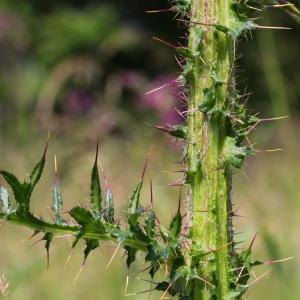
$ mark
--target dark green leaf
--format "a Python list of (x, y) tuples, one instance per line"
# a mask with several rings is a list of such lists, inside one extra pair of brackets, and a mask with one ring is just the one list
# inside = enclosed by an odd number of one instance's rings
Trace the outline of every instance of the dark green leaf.
[(149, 210), (146, 215), (145, 222), (145, 230), (146, 234), (149, 239), (154, 239), (155, 237), (155, 214), (153, 210)]
[(102, 201), (101, 188), (97, 163), (98, 159), (98, 143), (97, 145), (97, 149), (96, 156), (92, 171), (91, 178), (91, 186), (90, 191), (91, 189), (90, 201), (93, 215), (96, 220), (100, 219), (101, 215), (101, 203)]
[(86, 260), (91, 251), (92, 251), (98, 247), (99, 246), (99, 242), (98, 240), (90, 239), (85, 239), (86, 246), (84, 250), (84, 264)]
[(75, 207), (71, 209), (70, 214), (75, 220), (76, 222), (82, 226), (85, 226), (93, 221), (93, 217), (91, 213), (87, 210), (85, 208), (79, 207)]
[(135, 261), (136, 257), (137, 250), (136, 249), (129, 246), (126, 246), (124, 247), (126, 251), (127, 257), (126, 263), (128, 268), (130, 268), (131, 264)]
[(29, 178), (29, 182), (25, 184), (27, 185), (27, 194), (28, 202), (34, 188), (40, 179), (44, 168), (45, 163), (45, 159), (47, 150), (47, 146), (46, 144), (45, 150), (42, 157), (38, 163), (35, 166)]
[(204, 96), (202, 101), (198, 108), (200, 111), (206, 114), (207, 113), (212, 109), (214, 108), (216, 102), (215, 91), (215, 87), (211, 88), (204, 89)]
[(50, 260), (49, 253), (50, 247), (53, 237), (53, 233), (49, 232), (46, 232), (43, 238), (41, 239), (45, 241), (45, 247), (47, 254), (47, 268), (49, 268), (49, 258)]
[(12, 188), (14, 195), (16, 201), (19, 206), (23, 206), (25, 201), (25, 196), (22, 184), (19, 181), (14, 175), (6, 171), (1, 170), (0, 173), (4, 178), (11, 188)]
[(138, 208), (139, 208), (139, 203), (141, 190), (142, 188), (143, 182), (144, 181), (140, 180), (137, 185), (130, 199), (129, 208), (129, 215), (135, 214), (136, 213)]

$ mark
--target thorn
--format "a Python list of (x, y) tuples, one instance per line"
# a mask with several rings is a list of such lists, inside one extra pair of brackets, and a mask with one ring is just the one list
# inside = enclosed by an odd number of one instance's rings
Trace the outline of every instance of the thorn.
[(180, 187), (179, 200), (178, 205), (177, 214), (180, 214), (181, 205), (182, 197), (181, 199), (182, 194), (182, 190)]
[(276, 117), (270, 118), (264, 118), (257, 120), (260, 122), (264, 122), (273, 121), (285, 119), (289, 118), (291, 117), (287, 115), (287, 116)]
[(143, 279), (145, 278), (136, 277), (136, 279), (147, 282), (153, 284), (158, 284), (160, 283), (151, 280)]
[(148, 10), (144, 12), (147, 14), (162, 13), (168, 12), (172, 12), (173, 10), (173, 8), (169, 8), (165, 9), (153, 10)]
[(248, 285), (247, 284), (248, 288), (255, 284), (256, 283), (271, 272), (272, 270), (271, 269), (267, 271), (260, 276), (258, 277), (253, 281), (249, 284)]
[(48, 133), (46, 141), (46, 143), (43, 154), (43, 158), (45, 158), (47, 151), (49, 142), (51, 135), (51, 130), (49, 130)]
[(278, 4), (268, 5), (264, 5), (264, 8), (279, 8), (291, 6), (293, 7), (296, 6), (292, 3), (287, 3), (283, 4)]
[(47, 272), (49, 270), (50, 262), (49, 249), (46, 248), (46, 252), (47, 262)]
[(57, 163), (57, 159), (55, 153), (54, 155), (54, 170), (56, 177), (58, 173)]
[(203, 278), (197, 275), (196, 278), (202, 281), (207, 284), (213, 288), (215, 288), (215, 285), (214, 285)]
[(144, 179), (144, 177), (146, 170), (150, 157), (152, 153), (153, 148), (153, 144), (150, 148), (150, 149), (148, 153), (144, 167), (141, 178), (141, 181), (145, 180)]
[(255, 24), (255, 27), (261, 29), (267, 29), (282, 30), (290, 30), (293, 28), (285, 27), (281, 27), (265, 26)]
[(172, 44), (161, 39), (156, 37), (152, 37), (153, 40), (160, 42), (174, 49), (177, 49), (178, 47)]
[(172, 283), (169, 283), (168, 287), (167, 288), (163, 294), (160, 298), (160, 300), (166, 299), (165, 298), (165, 296), (170, 288), (172, 287)]
[(285, 149), (279, 148), (277, 149), (273, 149), (259, 150), (253, 150), (258, 153), (263, 153), (263, 152), (267, 153), (276, 152), (282, 151)]
[(149, 290), (142, 291), (140, 292), (130, 293), (125, 295), (125, 297), (133, 296), (146, 293), (150, 292), (155, 290), (156, 289), (151, 289)]
[(184, 116), (182, 112), (181, 112), (175, 107), (174, 109), (183, 120), (186, 121), (186, 117)]
[(106, 269), (108, 269), (116, 255), (121, 246), (121, 242), (120, 241), (116, 249), (111, 258), (106, 267)]
[(74, 279), (74, 280), (73, 282), (74, 286), (77, 281), (82, 271), (83, 271), (84, 265), (82, 264), (77, 274)]
[(98, 158), (99, 146), (99, 140), (97, 140), (96, 149), (95, 164), (95, 166), (98, 162)]
[(270, 264), (279, 263), (291, 260), (295, 258), (296, 257), (290, 257), (286, 258), (277, 260), (272, 260), (266, 261), (262, 263), (263, 265)]
[(148, 270), (152, 267), (150, 266), (147, 267), (142, 269), (136, 272), (133, 277), (135, 277), (139, 274)]
[(21, 243), (22, 243), (26, 242), (30, 240), (38, 234), (41, 232), (39, 231), (34, 231), (34, 233), (28, 237), (22, 240), (21, 239)]
[(250, 254), (254, 243), (256, 239), (258, 234), (256, 232), (249, 246), (248, 251), (248, 256)]
[(153, 195), (153, 191), (152, 180), (150, 177), (150, 199), (152, 210), (154, 206)]
[(177, 78), (173, 80), (171, 80), (171, 81), (164, 84), (163, 85), (153, 89), (145, 93), (145, 95), (148, 95), (154, 93), (163, 89), (172, 84), (178, 80), (178, 78)]
[(129, 277), (127, 274), (126, 279), (125, 287), (124, 294), (125, 296), (127, 293), (128, 286), (129, 282)]
[(71, 248), (70, 252), (64, 266), (64, 271), (65, 271), (68, 265), (71, 258), (73, 252), (73, 248)]

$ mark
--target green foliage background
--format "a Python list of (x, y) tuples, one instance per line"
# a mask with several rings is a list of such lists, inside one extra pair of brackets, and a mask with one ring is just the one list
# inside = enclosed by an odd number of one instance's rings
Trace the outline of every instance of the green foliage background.
[[(185, 32), (175, 24), (172, 14), (146, 15), (144, 10), (168, 6), (167, 1), (54, 1), (0, 0), (0, 168), (11, 170), (21, 178), (39, 158), (48, 130), (52, 129), (52, 134), (45, 174), (34, 196), (34, 211), (48, 217), (53, 177), (52, 155), (56, 153), (66, 210), (78, 203), (87, 203), (89, 191), (89, 176), (94, 157), (95, 140), (100, 137), (100, 159), (115, 195), (118, 215), (122, 215), (129, 194), (138, 179), (145, 156), (151, 144), (155, 145), (146, 180), (153, 179), (155, 204), (160, 219), (167, 223), (176, 211), (178, 192), (166, 185), (178, 178), (178, 174), (161, 172), (176, 169), (174, 162), (179, 160), (180, 146), (172, 144), (168, 138), (146, 125), (175, 120), (175, 116), (170, 112), (176, 102), (170, 89), (146, 98), (145, 92), (175, 78), (178, 71), (173, 56), (173, 50), (154, 42), (151, 37), (155, 35), (173, 43)], [(290, 119), (260, 125), (251, 139), (258, 149), (284, 148), (284, 152), (260, 153), (248, 160), (244, 172), (237, 172), (235, 178), (234, 197), (239, 214), (246, 217), (236, 219), (236, 227), (241, 233), (239, 238), (247, 244), (257, 231), (258, 237), (254, 248), (258, 259), (278, 259), (295, 256), (293, 261), (271, 266), (272, 272), (249, 290), (249, 299), (296, 299), (300, 298), (298, 253), (299, 245), (299, 155), (299, 106), (300, 88), (299, 61), (299, 24), (278, 9), (269, 9), (259, 24), (292, 27), (292, 31), (275, 31), (259, 30), (239, 45), (239, 53), (244, 54), (237, 61), (241, 89), (247, 87), (247, 92), (255, 92), (249, 99), (249, 106), (263, 117), (289, 115)], [(69, 266), (63, 269), (72, 243), (66, 239), (56, 239), (51, 250), (50, 270), (46, 271), (46, 260), (42, 244), (31, 245), (35, 240), (20, 242), (31, 234), (28, 230), (9, 225), (0, 227), (0, 271), (6, 274), (10, 284), (10, 299), (123, 299), (127, 271), (120, 252), (107, 271), (106, 266), (116, 246), (108, 244), (91, 254), (79, 279), (72, 284), (82, 260), (82, 250), (74, 251)], [(129, 286), (130, 293), (149, 289), (149, 284), (137, 279), (131, 279)], [(144, 185), (144, 199), (150, 199), (149, 189)], [(142, 263), (133, 267), (131, 275), (142, 268)], [(132, 296), (133, 299), (146, 299), (148, 294)], [(157, 299), (159, 294), (153, 293), (150, 299)], [(266, 266), (257, 276), (265, 272), (270, 266)]]

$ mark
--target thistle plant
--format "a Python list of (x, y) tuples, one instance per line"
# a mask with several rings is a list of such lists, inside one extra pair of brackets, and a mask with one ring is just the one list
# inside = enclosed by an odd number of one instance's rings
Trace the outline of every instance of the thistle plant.
[(249, 282), (251, 269), (265, 263), (251, 260), (252, 244), (244, 250), (237, 250), (232, 219), (235, 215), (231, 198), (232, 174), (234, 168), (241, 169), (246, 156), (256, 153), (247, 136), (263, 120), (251, 114), (243, 104), (245, 96), (237, 90), (234, 69), (236, 46), (239, 39), (254, 30), (264, 28), (251, 19), (253, 12), (263, 9), (265, 5), (274, 5), (275, 1), (217, 0), (173, 0), (171, 8), (163, 11), (173, 11), (181, 24), (185, 25), (188, 36), (186, 45), (176, 47), (176, 59), (182, 70), (176, 81), (180, 87), (180, 98), (187, 109), (180, 114), (186, 118), (185, 124), (156, 126), (185, 144), (182, 157), (184, 164), (184, 182), (177, 184), (185, 187), (188, 205), (184, 209), (180, 198), (177, 211), (168, 226), (161, 224), (157, 218), (152, 204), (146, 208), (142, 206), (140, 197), (148, 158), (141, 176), (130, 198), (126, 215), (127, 225), (121, 227), (116, 220), (114, 209), (113, 194), (104, 177), (105, 189), (101, 188), (100, 177), (98, 169), (98, 146), (91, 176), (89, 208), (78, 205), (70, 210), (69, 214), (74, 221), (72, 223), (63, 217), (62, 212), (63, 203), (57, 171), (52, 192), (53, 223), (33, 214), (30, 209), (31, 195), (42, 174), (46, 160), (47, 144), (41, 158), (26, 181), (22, 182), (11, 173), (6, 171), (0, 172), (13, 192), (15, 202), (5, 187), (0, 186), (0, 215), (3, 221), (30, 227), (35, 234), (42, 233), (49, 261), (49, 251), (54, 235), (70, 235), (74, 237), (72, 247), (74, 249), (81, 239), (85, 242), (83, 265), (90, 253), (105, 241), (115, 242), (118, 249), (123, 248), (128, 256), (126, 262), (128, 269), (136, 259), (138, 252), (144, 253), (144, 259), (147, 264), (150, 276), (153, 280), (157, 272), (162, 271), (165, 275), (163, 280), (155, 283), (154, 289), (162, 291), (162, 299), (168, 294), (182, 300), (241, 299), (251, 284)]

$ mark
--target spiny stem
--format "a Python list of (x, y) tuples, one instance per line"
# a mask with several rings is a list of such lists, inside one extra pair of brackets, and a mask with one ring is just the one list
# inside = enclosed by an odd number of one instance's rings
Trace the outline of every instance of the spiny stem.
[[(213, 27), (200, 25), (214, 22), (228, 27), (231, 1), (217, 0), (193, 0), (191, 6), (191, 20), (194, 25), (190, 27), (189, 47), (193, 52), (200, 51), (201, 57), (195, 59), (194, 66), (189, 83), (189, 110), (195, 113), (188, 115), (188, 152), (187, 156), (188, 166), (188, 176), (190, 176), (190, 191), (193, 207), (193, 218), (192, 235), (194, 247), (205, 253), (212, 249), (220, 249), (206, 256), (205, 261), (199, 265), (199, 275), (210, 280), (216, 270), (217, 282), (217, 299), (226, 299), (228, 295), (229, 284), (228, 273), (228, 247), (223, 245), (229, 245), (227, 205), (230, 200), (231, 172), (228, 167), (220, 168), (221, 157), (225, 140), (225, 118), (220, 112), (226, 104), (228, 87), (224, 84), (215, 87), (216, 107), (216, 112), (207, 117), (197, 108), (202, 104), (205, 89), (211, 89), (214, 82), (212, 77), (203, 78), (203, 75), (214, 73), (221, 82), (228, 83), (231, 66), (232, 47), (225, 34), (220, 32), (214, 32)], [(212, 289), (201, 282), (196, 282), (194, 299), (212, 299)], [(204, 30), (202, 46), (197, 44), (198, 30)], [(203, 209), (208, 210), (207, 214), (200, 213)], [(202, 64), (202, 58), (207, 64)]]

